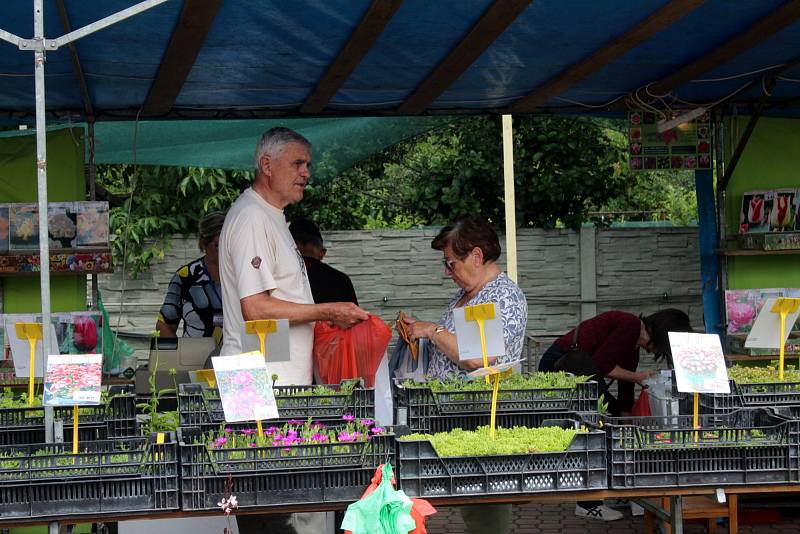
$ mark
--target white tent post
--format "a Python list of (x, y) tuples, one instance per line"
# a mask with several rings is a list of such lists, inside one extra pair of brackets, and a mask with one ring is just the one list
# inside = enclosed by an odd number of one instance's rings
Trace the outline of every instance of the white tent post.
[[(34, 51), (36, 126), (38, 202), (39, 216), (39, 237), (41, 308), (43, 331), (42, 345), (45, 358), (47, 349), (51, 344), (49, 325), (51, 321), (50, 278), (48, 224), (47, 168), (46, 147), (45, 86), (44, 66), (45, 60), (44, 41), (43, 0), (34, 0), (34, 33), (35, 41), (39, 44)], [(45, 433), (47, 442), (53, 442), (53, 407), (45, 407)]]
[(515, 187), (513, 157), (513, 128), (511, 115), (502, 115), (502, 124), (503, 153), (504, 167), (504, 187), (505, 201), (506, 245), (507, 271), (508, 276), (516, 283), (518, 278), (517, 259), (516, 221), (515, 216)]

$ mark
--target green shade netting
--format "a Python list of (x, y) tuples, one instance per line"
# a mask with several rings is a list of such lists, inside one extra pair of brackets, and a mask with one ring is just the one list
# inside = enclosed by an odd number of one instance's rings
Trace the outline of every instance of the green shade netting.
[[(265, 131), (276, 126), (284, 126), (294, 129), (309, 139), (313, 146), (313, 161), (312, 180), (326, 181), (368, 157), (392, 145), (443, 124), (446, 119), (435, 117), (363, 117), (358, 118), (242, 120), (187, 120), (179, 121), (101, 122), (95, 125), (95, 162), (101, 164), (130, 164), (170, 166), (252, 170), (256, 143)], [(35, 142), (32, 130), (1, 132), (0, 137), (27, 137)], [(73, 132), (83, 132), (87, 125), (55, 125), (50, 129), (66, 129)]]

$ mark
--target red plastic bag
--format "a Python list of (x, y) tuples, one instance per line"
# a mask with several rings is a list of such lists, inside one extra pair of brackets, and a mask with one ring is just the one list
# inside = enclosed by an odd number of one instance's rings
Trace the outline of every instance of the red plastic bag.
[(370, 315), (368, 319), (348, 329), (343, 329), (318, 320), (315, 326), (313, 353), (314, 361), (317, 371), (323, 383), (336, 384), (346, 379), (363, 378), (366, 387), (374, 387), (375, 375), (391, 338), (393, 332), (378, 316)]
[(632, 416), (652, 416), (651, 412), (649, 400), (649, 395), (646, 389), (642, 389), (638, 398), (635, 402), (632, 408), (631, 413)]
[[(432, 515), (438, 511), (426, 500), (415, 498), (411, 498), (412, 505), (411, 512), (411, 517), (415, 520), (416, 528), (407, 534), (428, 534), (425, 525), (428, 516)], [(378, 486), (381, 481), (383, 465), (379, 465), (375, 472), (370, 484), (362, 495), (361, 499), (371, 494)], [(350, 530), (345, 530), (343, 534), (352, 534)], [(394, 477), (391, 482), (394, 487), (396, 484)]]

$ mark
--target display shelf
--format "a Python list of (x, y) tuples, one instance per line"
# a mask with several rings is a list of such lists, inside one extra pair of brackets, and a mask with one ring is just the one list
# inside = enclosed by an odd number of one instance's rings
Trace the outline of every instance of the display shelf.
[(753, 256), (776, 255), (793, 255), (800, 254), (800, 249), (776, 250), (766, 250), (744, 249), (727, 249), (723, 248), (721, 249), (716, 249), (716, 253), (728, 256)]
[[(58, 249), (50, 252), (50, 271), (52, 275), (72, 275), (106, 273), (113, 272), (112, 254), (110, 248)], [(19, 251), (0, 255), (0, 276), (26, 276), (37, 275), (40, 271), (40, 255), (33, 251), (28, 252)]]

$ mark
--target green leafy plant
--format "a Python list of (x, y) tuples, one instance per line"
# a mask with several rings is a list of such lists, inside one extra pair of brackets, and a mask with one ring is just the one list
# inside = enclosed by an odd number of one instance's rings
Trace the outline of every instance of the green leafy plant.
[[(591, 377), (585, 376), (576, 376), (562, 372), (538, 372), (525, 375), (516, 373), (502, 379), (500, 383), (500, 390), (549, 389), (573, 389), (578, 384), (586, 382)], [(408, 388), (428, 388), (435, 393), (445, 393), (467, 391), (491, 391), (492, 386), (482, 379), (474, 380), (453, 377), (445, 380), (433, 379), (421, 383), (410, 380), (403, 381), (402, 386)]]
[(769, 366), (761, 367), (752, 367), (740, 365), (734, 365), (728, 369), (728, 376), (737, 383), (742, 384), (767, 383), (798, 383), (798, 388), (800, 391), (800, 370), (798, 370), (792, 365), (785, 366), (783, 380), (779, 380), (778, 361), (771, 361)]
[[(156, 432), (163, 432), (176, 431), (181, 422), (177, 411), (169, 411), (159, 412), (159, 402), (162, 397), (169, 395), (175, 395), (177, 391), (176, 374), (176, 369), (170, 369), (169, 373), (173, 383), (173, 388), (169, 388), (158, 390), (156, 383), (156, 374), (159, 364), (158, 344), (156, 342), (155, 347), (155, 360), (153, 368), (149, 371), (148, 382), (151, 394), (147, 402), (137, 404), (137, 407), (144, 417), (142, 431), (146, 435)], [(158, 338), (158, 331), (153, 331), (153, 337)]]
[(402, 441), (418, 441), (425, 440), (430, 441), (437, 454), (442, 457), (483, 456), (509, 454), (522, 454), (538, 452), (558, 452), (565, 451), (570, 445), (578, 432), (585, 432), (584, 427), (579, 430), (556, 427), (528, 428), (529, 427), (497, 428), (495, 439), (490, 438), (488, 426), (481, 426), (475, 431), (466, 431), (459, 428), (446, 432), (431, 434), (411, 434), (398, 438)]

